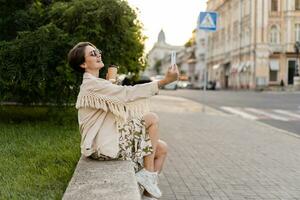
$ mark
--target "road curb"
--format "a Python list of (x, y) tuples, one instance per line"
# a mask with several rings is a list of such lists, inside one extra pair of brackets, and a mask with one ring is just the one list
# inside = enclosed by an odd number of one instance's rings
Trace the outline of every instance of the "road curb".
[(220, 115), (224, 115), (224, 113), (223, 112), (208, 106), (189, 99), (182, 97), (177, 97), (165, 95), (160, 95), (152, 97), (151, 98), (151, 110), (152, 110), (156, 112), (160, 112), (181, 113), (193, 113), (197, 112), (198, 113), (211, 114)]
[(292, 132), (281, 129), (270, 125), (262, 122), (260, 121), (255, 120), (256, 122), (266, 127), (273, 129), (277, 131), (279, 131), (285, 134), (289, 135), (293, 137), (295, 137), (299, 139), (300, 139), (300, 135), (297, 134)]

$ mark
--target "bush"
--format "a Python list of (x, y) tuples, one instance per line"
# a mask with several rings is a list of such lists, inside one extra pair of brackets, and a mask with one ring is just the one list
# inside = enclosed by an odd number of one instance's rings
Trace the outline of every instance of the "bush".
[[(144, 38), (141, 33), (142, 24), (137, 20), (136, 12), (129, 7), (127, 1), (115, 0), (80, 0), (48, 1), (43, 0), (27, 1), (24, 0), (26, 3), (16, 11), (11, 14), (10, 19), (14, 19), (19, 26), (15, 31), (22, 30), (18, 33), (16, 38), (8, 41), (0, 41), (0, 101), (7, 101), (20, 102), (24, 104), (41, 103), (41, 104), (52, 103), (61, 105), (65, 103), (73, 103), (76, 98), (81, 80), (82, 75), (73, 73), (71, 68), (67, 64), (66, 58), (69, 50), (77, 43), (81, 41), (90, 41), (103, 51), (103, 57), (104, 63), (111, 64), (115, 64), (120, 66), (119, 73), (126, 73), (131, 72), (135, 75), (146, 66), (143, 58)], [(9, 28), (8, 25), (1, 24), (1, 20), (4, 20), (6, 16), (0, 12), (0, 22), (1, 28)], [(105, 69), (101, 71), (101, 76), (105, 77)], [(18, 4), (14, 0), (12, 4)], [(12, 38), (4, 36), (0, 38)]]
[(58, 103), (67, 102), (71, 102), (69, 98), (75, 95), (71, 95), (74, 87), (74, 77), (72, 76), (71, 69), (67, 66), (65, 57), (69, 48), (67, 35), (53, 24), (40, 27), (37, 31), (31, 32), (22, 32), (16, 40), (0, 43), (0, 95), (2, 101), (14, 101), (24, 103), (37, 103), (54, 102)]

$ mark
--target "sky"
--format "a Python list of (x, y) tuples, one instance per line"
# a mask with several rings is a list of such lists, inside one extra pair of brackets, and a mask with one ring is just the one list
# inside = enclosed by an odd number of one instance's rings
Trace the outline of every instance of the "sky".
[(196, 28), (197, 23), (197, 19), (199, 15), (200, 11), (205, 11), (206, 7), (206, 0), (127, 0), (130, 6), (138, 9), (138, 16), (139, 20), (143, 23), (144, 27), (143, 34), (147, 37), (146, 44), (145, 52), (147, 53), (152, 47), (157, 40), (160, 30), (163, 29), (165, 33), (167, 43), (173, 45), (184, 45), (192, 35), (193, 28)]

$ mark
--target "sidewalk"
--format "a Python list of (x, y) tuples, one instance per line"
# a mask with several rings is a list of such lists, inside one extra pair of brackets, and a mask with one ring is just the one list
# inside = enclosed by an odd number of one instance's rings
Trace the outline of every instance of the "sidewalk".
[(276, 199), (293, 200), (300, 199), (300, 138), (286, 132), (267, 126), (255, 121), (246, 120), (235, 116), (223, 114), (213, 109), (205, 107), (205, 113), (202, 112), (203, 108), (200, 104), (182, 98), (162, 96), (157, 96), (152, 98), (152, 107), (154, 112), (157, 112), (160, 118), (160, 137), (167, 142), (169, 146), (169, 152), (163, 172), (160, 176), (160, 187), (163, 193), (162, 200), (173, 200), (177, 199), (184, 200), (194, 199), (199, 200), (248, 200), (256, 199), (271, 200)]

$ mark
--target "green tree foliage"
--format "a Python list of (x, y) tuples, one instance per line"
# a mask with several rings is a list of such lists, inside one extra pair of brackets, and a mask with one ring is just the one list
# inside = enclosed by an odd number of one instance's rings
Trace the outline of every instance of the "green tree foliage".
[(41, 27), (35, 31), (31, 32), (23, 32), (19, 34), (18, 38), (12, 41), (0, 43), (0, 62), (1, 70), (0, 89), (1, 93), (0, 95), (3, 100), (7, 99), (24, 103), (30, 103), (34, 102), (39, 103), (56, 102), (61, 103), (71, 95), (72, 87), (74, 84), (74, 78), (71, 73), (71, 69), (66, 64), (65, 59), (65, 55), (69, 47), (67, 44), (67, 34), (52, 24)]
[(0, 0), (0, 40), (10, 40), (15, 38), (17, 34), (17, 31), (20, 30), (16, 22), (18, 21), (19, 13), (21, 13), (26, 9), (28, 9), (31, 5), (33, 1), (34, 0)]
[(194, 46), (196, 43), (196, 29), (194, 29), (192, 33), (192, 37), (186, 42), (184, 46), (187, 48), (188, 47)]
[(0, 0), (0, 40), (14, 40), (17, 36), (18, 32), (23, 31), (32, 31), (43, 25), (45, 25), (43, 16), (47, 10), (46, 8), (51, 4), (52, 0)]
[[(56, 103), (63, 103), (74, 102), (80, 83), (81, 75), (75, 73), (67, 66), (66, 57), (70, 48), (80, 41), (90, 41), (103, 51), (103, 60), (106, 65), (115, 64), (121, 67), (121, 72), (125, 73), (130, 72), (136, 74), (145, 67), (145, 62), (143, 58), (144, 38), (141, 32), (142, 25), (137, 19), (135, 11), (129, 7), (127, 1), (117, 0), (33, 0), (13, 0), (8, 3), (8, 0), (3, 3), (12, 12), (5, 11), (9, 16), (16, 27), (14, 30), (9, 30), (9, 26), (5, 21), (4, 13), (0, 12), (0, 26), (6, 30), (0, 36), (0, 80), (0, 101), (15, 101), (25, 103), (47, 103), (51, 102)], [(105, 70), (103, 70), (102, 76), (104, 76)], [(20, 1), (24, 4), (19, 5)]]
[(72, 43), (76, 43), (80, 41), (90, 41), (104, 52), (103, 56), (105, 63), (109, 64), (113, 63), (121, 66), (122, 72), (137, 72), (145, 67), (143, 58), (144, 38), (141, 33), (141, 26), (134, 11), (129, 7), (126, 1), (98, 0), (81, 0), (66, 4), (62, 2), (58, 2), (54, 4), (49, 12), (49, 19), (60, 28), (69, 34), (72, 39)]

